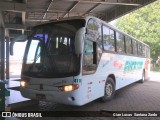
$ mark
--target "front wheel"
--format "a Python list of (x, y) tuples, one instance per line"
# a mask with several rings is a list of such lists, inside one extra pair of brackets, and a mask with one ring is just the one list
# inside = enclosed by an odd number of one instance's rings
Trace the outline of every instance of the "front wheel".
[(104, 92), (104, 96), (102, 97), (102, 101), (105, 102), (110, 100), (114, 97), (115, 91), (115, 85), (114, 80), (110, 77), (109, 76), (106, 82)]

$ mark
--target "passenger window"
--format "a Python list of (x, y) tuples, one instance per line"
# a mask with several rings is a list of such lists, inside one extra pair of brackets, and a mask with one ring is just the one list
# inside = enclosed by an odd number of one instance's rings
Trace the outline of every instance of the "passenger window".
[(86, 38), (86, 40), (95, 41), (96, 43), (97, 49), (96, 47), (97, 51), (97, 56), (98, 62), (100, 60), (102, 53), (102, 35), (101, 24), (98, 20), (92, 19), (91, 18), (88, 22), (87, 27), (87, 32), (85, 40)]
[(83, 70), (83, 74), (87, 74), (94, 73), (97, 67), (97, 63), (96, 50), (96, 42), (91, 41), (87, 40), (86, 40), (84, 44), (84, 55)]
[(141, 56), (142, 56), (142, 44), (140, 43), (138, 43), (138, 55)]
[(145, 57), (146, 57), (145, 50), (146, 52), (146, 48), (144, 44), (142, 47), (142, 56)]
[(87, 30), (86, 39), (89, 40), (97, 42), (98, 44), (102, 44), (102, 37), (101, 28), (101, 24), (97, 21), (93, 19), (90, 19), (88, 22), (87, 26)]
[(120, 33), (116, 32), (116, 48), (118, 53), (125, 53), (125, 49), (124, 40), (124, 35), (123, 35)]
[(114, 31), (105, 26), (103, 26), (103, 42), (104, 50), (111, 51), (115, 51), (115, 40), (114, 37), (115, 39)]
[(133, 54), (136, 55), (137, 55), (137, 53), (138, 47), (137, 49), (138, 45), (137, 47), (137, 41), (136, 40), (132, 40), (133, 46)]
[(125, 38), (126, 48), (126, 53), (131, 54), (132, 54), (132, 44), (131, 37), (130, 39), (127, 35)]
[(150, 51), (149, 47), (146, 46), (146, 57), (149, 58), (150, 56)]
[(92, 19), (91, 18), (88, 22), (87, 27), (87, 33), (85, 37), (84, 48), (83, 70), (83, 74), (89, 74), (94, 73), (97, 67), (97, 65), (100, 60), (102, 53), (102, 34), (101, 25), (98, 20)]

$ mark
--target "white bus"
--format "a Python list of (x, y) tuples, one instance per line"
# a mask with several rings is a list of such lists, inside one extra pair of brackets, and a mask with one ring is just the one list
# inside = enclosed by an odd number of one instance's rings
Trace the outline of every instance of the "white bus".
[(142, 42), (124, 33), (109, 25), (105, 22), (99, 19), (94, 17), (89, 16), (85, 18), (81, 17), (77, 18), (54, 21), (33, 27), (32, 33), (27, 39), (27, 43), (23, 60), (22, 71), (21, 75), (20, 90), (22, 95), (27, 98), (38, 100), (51, 101), (64, 104), (75, 105), (80, 106), (99, 98), (102, 98), (103, 101), (107, 101), (112, 99), (115, 93), (115, 91), (130, 84), (140, 80), (143, 83), (145, 79), (149, 79), (150, 63), (150, 50), (149, 46)]

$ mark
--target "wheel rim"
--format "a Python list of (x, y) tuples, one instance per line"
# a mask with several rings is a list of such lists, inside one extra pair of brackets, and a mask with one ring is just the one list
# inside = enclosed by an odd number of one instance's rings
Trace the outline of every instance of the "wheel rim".
[(113, 90), (113, 86), (112, 85), (108, 83), (107, 85), (106, 83), (106, 96), (109, 97), (112, 95)]

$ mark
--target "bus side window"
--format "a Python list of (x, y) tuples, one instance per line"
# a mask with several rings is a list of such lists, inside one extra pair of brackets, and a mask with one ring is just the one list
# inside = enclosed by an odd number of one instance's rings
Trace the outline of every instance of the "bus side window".
[(99, 23), (100, 22), (93, 19), (90, 19), (88, 22), (87, 26), (87, 30), (86, 39), (89, 40), (97, 42), (95, 41), (99, 42), (97, 43), (102, 42), (102, 37), (101, 28), (101, 24)]
[(138, 48), (137, 43), (137, 41), (133, 39), (132, 38), (133, 50), (133, 54), (136, 55), (137, 55), (137, 51), (138, 53), (137, 49), (138, 50), (137, 46)]
[(142, 56), (145, 57), (146, 57), (145, 50), (146, 52), (146, 48), (145, 45), (142, 45)]
[(87, 24), (87, 33), (85, 37), (84, 44), (84, 50), (83, 67), (83, 74), (89, 74), (94, 73), (97, 67), (97, 65), (100, 60), (102, 53), (102, 36), (101, 23), (98, 21), (94, 19), (89, 19), (88, 23)]
[(132, 54), (132, 43), (131, 38), (130, 38), (127, 36), (125, 36), (126, 49), (126, 53), (131, 54)]
[(150, 51), (149, 47), (146, 46), (146, 57), (149, 58), (150, 58)]
[(84, 54), (83, 69), (83, 73), (85, 74), (92, 73), (96, 70), (97, 66), (97, 60), (96, 57), (97, 59), (96, 54), (97, 56), (96, 51), (96, 42), (91, 41), (89, 40), (85, 40), (84, 47)]
[(116, 49), (118, 53), (125, 53), (125, 45), (124, 42), (125, 44), (124, 39), (124, 35), (123, 35), (120, 33), (116, 32)]
[(94, 61), (99, 62), (99, 61), (101, 57), (103, 48), (102, 45), (102, 27), (101, 22), (98, 22), (100, 21), (93, 19), (91, 19), (88, 21), (87, 28), (86, 40), (94, 41), (95, 51), (97, 51), (97, 56), (94, 57)]
[(142, 56), (142, 44), (140, 43), (138, 43), (138, 55), (141, 56)]
[(103, 42), (104, 50), (109, 51), (115, 51), (115, 38), (114, 31), (105, 26), (103, 26)]

